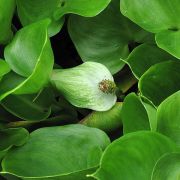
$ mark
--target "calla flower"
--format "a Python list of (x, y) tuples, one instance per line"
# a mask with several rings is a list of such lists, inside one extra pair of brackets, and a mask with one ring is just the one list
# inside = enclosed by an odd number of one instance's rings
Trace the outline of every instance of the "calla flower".
[(110, 109), (115, 103), (117, 98), (115, 94), (116, 86), (113, 77), (107, 68), (103, 65), (99, 63), (93, 62), (86, 62), (76, 67), (75, 67), (67, 69), (62, 69), (54, 70), (52, 76), (51, 80), (54, 87), (72, 104), (77, 107), (86, 108), (98, 111), (106, 111)]

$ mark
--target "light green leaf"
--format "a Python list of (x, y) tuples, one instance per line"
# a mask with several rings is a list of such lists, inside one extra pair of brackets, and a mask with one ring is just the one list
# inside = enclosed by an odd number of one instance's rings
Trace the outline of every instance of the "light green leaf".
[[(150, 105), (143, 103), (141, 99), (133, 93), (132, 93), (127, 96), (126, 97), (124, 101), (121, 113), (121, 116), (123, 124), (123, 132), (124, 134), (136, 131), (143, 130), (153, 130), (153, 132), (156, 128), (156, 116), (155, 118), (156, 113), (156, 109), (154, 108)], [(146, 106), (150, 108), (146, 110)], [(150, 118), (151, 117), (153, 118)]]
[(79, 125), (67, 125), (69, 126), (41, 128), (35, 131), (30, 134), (30, 139), (25, 145), (21, 147), (15, 148), (6, 155), (2, 162), (2, 173), (9, 174), (9, 173), (24, 179), (29, 178), (36, 179), (48, 179), (48, 177), (51, 179), (59, 179), (57, 180), (65, 179), (69, 180), (68, 177), (73, 180), (73, 174), (75, 174), (76, 179), (81, 180), (85, 180), (85, 174), (91, 171), (88, 169), (94, 168), (93, 169), (99, 165), (99, 161), (103, 151), (110, 142), (108, 136), (104, 132), (94, 128), (90, 128), (85, 126)]
[(117, 102), (110, 110), (103, 112), (94, 111), (87, 116), (83, 119), (82, 119), (81, 123), (89, 127), (95, 127), (100, 129), (106, 132), (112, 131), (117, 129), (122, 125), (121, 114), (122, 103), (121, 102)]
[(16, 7), (15, 0), (0, 0), (0, 28), (1, 26), (0, 33), (0, 44), (5, 44), (9, 41), (10, 41), (13, 35), (11, 28), (11, 23), (15, 8)]
[(163, 48), (165, 50), (174, 56), (180, 59), (179, 46), (180, 35), (179, 30), (180, 25), (179, 14), (180, 16), (179, 0), (172, 0), (174, 1), (169, 0), (163, 1), (165, 0), (121, 0), (121, 11), (123, 15), (124, 15), (140, 26), (148, 31), (155, 33), (157, 33), (156, 36), (156, 41), (159, 47)]
[(0, 59), (0, 81), (2, 77), (3, 76), (9, 72), (10, 71), (10, 67), (9, 66), (4, 60)]
[(128, 45), (136, 42), (140, 43), (145, 41), (151, 35), (143, 30), (123, 16), (119, 11), (119, 0), (112, 0), (111, 4), (99, 15), (95, 17), (91, 18), (87, 18), (74, 15), (70, 16), (68, 24), (68, 30), (72, 40), (75, 45), (77, 50), (83, 61), (93, 61), (98, 62), (103, 64), (110, 70), (112, 74), (114, 74), (121, 70), (125, 63), (120, 58), (126, 58), (129, 53)]
[(49, 81), (50, 75), (52, 71), (53, 65), (53, 54), (48, 36), (47, 35), (47, 27), (49, 23), (49, 20), (44, 20), (27, 26), (19, 31), (15, 36), (12, 42), (6, 47), (5, 52), (5, 59), (6, 61), (14, 72), (11, 72), (4, 76), (1, 82), (0, 87), (0, 100), (1, 100), (10, 94), (29, 94), (36, 93), (42, 89)]
[(177, 14), (180, 13), (179, 2), (178, 0), (166, 0), (166, 2), (163, 1), (165, 0), (150, 0), (152, 1), (146, 0), (121, 0), (121, 10), (122, 14), (130, 19), (134, 22), (148, 31), (155, 33), (157, 33), (163, 30), (175, 27), (175, 25), (179, 25), (180, 23), (179, 18), (178, 18)]
[(158, 108), (157, 113), (157, 131), (169, 137), (173, 140), (180, 146), (180, 125), (179, 127), (180, 121), (180, 113), (179, 109), (180, 105), (180, 91), (178, 91), (163, 101)]
[(180, 67), (180, 63), (177, 61), (168, 61), (166, 62), (160, 63), (153, 66), (144, 73), (143, 76), (141, 76), (139, 83), (139, 87), (140, 91), (142, 94), (144, 96), (154, 103), (157, 106), (165, 99), (172, 94), (180, 89), (180, 75), (179, 71)]
[(125, 60), (130, 67), (133, 73), (138, 80), (145, 72), (146, 71), (153, 65), (164, 61), (171, 60), (175, 59), (175, 58), (159, 48), (153, 45), (143, 44), (139, 46), (132, 51), (127, 59)]
[(115, 84), (112, 76), (108, 69), (103, 65), (99, 63), (93, 62), (87, 62), (73, 68), (66, 69), (62, 69), (54, 70), (51, 78), (52, 84), (59, 92), (61, 94), (72, 104), (75, 106), (83, 108), (87, 108), (98, 111), (106, 111), (110, 109), (115, 104), (117, 97), (116, 99), (115, 90)]
[(160, 157), (167, 153), (176, 151), (176, 145), (167, 137), (157, 133), (145, 131), (140, 131), (138, 132), (130, 133), (114, 141), (105, 151), (102, 157), (100, 167), (95, 174), (91, 175), (92, 176), (99, 180), (115, 180), (119, 179), (128, 180), (146, 180), (151, 179), (151, 174), (152, 176), (153, 169)]
[(22, 24), (24, 26), (33, 22), (34, 22), (47, 18), (51, 18), (52, 21), (49, 30), (50, 35), (54, 35), (59, 32), (64, 22), (64, 18), (63, 16), (68, 13), (72, 13), (90, 17), (98, 14), (109, 4), (110, 0), (97, 0), (99, 1), (93, 0), (78, 0), (74, 1), (64, 0), (29, 0), (28, 2), (25, 0), (17, 0), (17, 4), (18, 14)]
[(154, 170), (152, 178), (152, 180), (179, 180), (180, 178), (180, 153), (169, 153), (160, 158), (155, 167)]
[[(11, 43), (7, 46), (6, 45), (5, 51), (4, 53), (6, 62), (7, 62), (12, 70), (18, 74), (22, 76), (26, 77), (30, 76), (33, 72), (37, 63), (42, 59), (40, 58), (45, 58), (49, 60), (49, 58), (51, 58), (50, 44), (49, 40), (47, 36), (47, 29), (49, 22), (49, 20), (45, 20), (39, 22), (23, 28), (17, 32)], [(48, 52), (45, 51), (48, 50)]]
[(166, 51), (177, 58), (180, 59), (180, 54), (179, 50), (180, 44), (180, 31), (177, 30), (173, 31), (167, 30), (163, 30), (165, 31), (162, 31), (156, 35), (156, 42), (158, 46)]

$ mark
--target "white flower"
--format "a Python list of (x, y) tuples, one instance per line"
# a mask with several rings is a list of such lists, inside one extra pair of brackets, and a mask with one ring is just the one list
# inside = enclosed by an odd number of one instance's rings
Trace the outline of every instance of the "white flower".
[(77, 107), (86, 108), (87, 108), (98, 111), (106, 111), (110, 109), (115, 103), (117, 98), (115, 94), (115, 90), (116, 88), (113, 77), (107, 68), (103, 65), (99, 63), (93, 62), (86, 62), (82, 64), (73, 68), (65, 69), (54, 70), (51, 79), (52, 83), (63, 96), (72, 104)]

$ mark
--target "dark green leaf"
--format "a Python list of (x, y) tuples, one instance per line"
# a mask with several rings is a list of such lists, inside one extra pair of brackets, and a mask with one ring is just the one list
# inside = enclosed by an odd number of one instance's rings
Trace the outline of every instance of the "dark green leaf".
[[(156, 112), (155, 108), (154, 108), (150, 105), (145, 105), (140, 98), (133, 93), (132, 93), (127, 96), (126, 97), (124, 101), (121, 113), (121, 115), (123, 123), (123, 130), (124, 134), (140, 130), (155, 130), (156, 128), (156, 117), (155, 119)], [(146, 106), (150, 107), (148, 108), (150, 109), (146, 109)], [(150, 118), (151, 117), (153, 118)]]
[(139, 88), (143, 96), (144, 96), (154, 103), (154, 104), (158, 106), (162, 101), (172, 94), (180, 89), (180, 75), (179, 71), (180, 67), (180, 63), (175, 61), (168, 61), (166, 62), (160, 63), (153, 66), (141, 76), (139, 83)]
[(144, 42), (145, 40), (150, 34), (144, 31), (136, 25), (129, 21), (127, 18), (123, 17), (119, 11), (119, 0), (113, 0), (106, 10), (97, 16), (92, 18), (88, 18), (72, 15), (69, 20), (68, 26), (68, 30), (71, 37), (75, 45), (77, 50), (83, 61), (93, 61), (101, 63), (108, 67), (113, 74), (121, 70), (125, 63), (120, 58), (126, 58), (129, 53), (128, 44), (136, 42)]
[(139, 79), (145, 72), (146, 71), (153, 65), (161, 62), (173, 59), (176, 59), (164, 51), (157, 47), (153, 45), (143, 44), (133, 50), (127, 59), (125, 60), (130, 67), (134, 75)]
[(29, 134), (27, 130), (23, 128), (12, 128), (8, 129), (0, 130), (0, 141), (1, 139), (0, 146), (0, 160), (3, 157), (12, 146), (20, 146), (24, 144), (28, 139), (29, 138)]

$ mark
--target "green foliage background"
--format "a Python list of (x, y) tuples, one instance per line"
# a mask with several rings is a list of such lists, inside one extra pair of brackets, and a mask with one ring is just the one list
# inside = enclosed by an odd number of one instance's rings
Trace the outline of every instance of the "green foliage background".
[(180, 4), (179, 0), (63, 0), (0, 0), (0, 163), (0, 178), (10, 180), (42, 180), (46, 179), (59, 180), (84, 180), (88, 179), (107, 180), (180, 180), (180, 46)]

